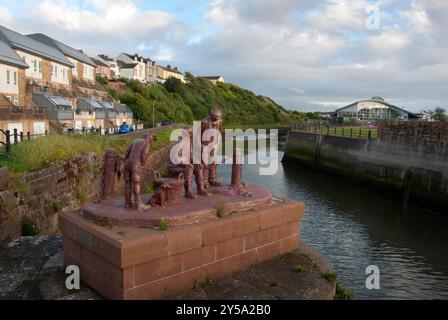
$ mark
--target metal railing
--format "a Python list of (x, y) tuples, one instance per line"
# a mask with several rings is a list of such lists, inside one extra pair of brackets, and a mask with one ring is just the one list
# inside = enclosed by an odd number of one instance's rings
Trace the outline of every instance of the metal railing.
[(294, 125), (290, 128), (294, 131), (304, 132), (323, 135), (336, 136), (355, 138), (364, 139), (376, 139), (378, 136), (378, 129), (373, 127), (357, 126), (350, 126), (339, 124), (332, 124), (324, 122), (315, 122), (311, 123), (306, 123), (302, 124)]

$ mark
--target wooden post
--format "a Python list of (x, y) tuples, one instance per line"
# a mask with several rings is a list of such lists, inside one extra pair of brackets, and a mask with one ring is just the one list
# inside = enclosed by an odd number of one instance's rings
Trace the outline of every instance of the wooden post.
[(20, 140), (21, 142), (25, 139), (22, 138), (24, 137), (23, 132), (20, 132), (19, 137), (20, 135)]
[(6, 135), (6, 151), (8, 152), (10, 151), (11, 143), (10, 134), (10, 130), (7, 130), (5, 131)]
[(353, 129), (351, 126), (350, 131), (350, 137), (353, 137)]
[(370, 141), (371, 137), (371, 129), (369, 129), (368, 134), (368, 138)]
[(13, 132), (14, 138), (14, 144), (17, 144), (18, 142), (18, 135), (17, 130), (15, 127), (13, 130), (14, 134)]
[(342, 128), (342, 135), (344, 138), (344, 132), (345, 128), (343, 126)]
[(48, 134), (48, 130), (45, 130), (45, 136), (49, 135)]
[(31, 140), (30, 133), (28, 130), (27, 135), (27, 140), (30, 141)]

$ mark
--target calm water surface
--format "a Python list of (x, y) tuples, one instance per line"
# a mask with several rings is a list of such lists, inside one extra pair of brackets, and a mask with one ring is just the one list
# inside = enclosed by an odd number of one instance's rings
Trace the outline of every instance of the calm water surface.
[[(405, 210), (399, 201), (374, 193), (359, 188), (333, 177), (311, 171), (294, 164), (279, 163), (278, 172), (273, 176), (259, 176), (258, 165), (245, 165), (243, 172), (245, 183), (261, 185), (270, 189), (275, 194), (302, 201), (306, 204), (306, 214), (302, 221), (301, 239), (323, 251), (335, 267), (340, 282), (354, 293), (356, 299), (448, 299), (448, 219), (439, 217), (417, 207), (409, 207)], [(365, 286), (365, 270), (368, 265), (376, 265), (381, 269), (380, 290), (367, 290)], [(222, 165), (219, 170), (221, 181), (228, 183), (230, 179), (230, 165)]]

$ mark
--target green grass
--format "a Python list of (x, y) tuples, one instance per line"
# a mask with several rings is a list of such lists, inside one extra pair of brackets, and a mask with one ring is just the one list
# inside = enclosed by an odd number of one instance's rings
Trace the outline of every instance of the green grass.
[(354, 297), (352, 292), (344, 287), (338, 282), (336, 284), (336, 293), (335, 298), (339, 300), (353, 300)]
[(331, 282), (335, 282), (336, 280), (337, 275), (336, 274), (334, 271), (326, 270), (326, 271), (322, 273), (323, 278), (328, 281)]
[(327, 135), (340, 136), (358, 138), (368, 138), (370, 130), (371, 134), (371, 138), (374, 139), (378, 137), (378, 130), (374, 128), (370, 129), (369, 128), (351, 127), (332, 127), (328, 128), (324, 127), (315, 129), (316, 128), (311, 128), (306, 131), (308, 132)]
[[(13, 145), (9, 153), (0, 153), (0, 166), (8, 167), (10, 171), (17, 173), (40, 170), (49, 166), (56, 162), (66, 160), (84, 153), (94, 152), (101, 156), (103, 155), (106, 148), (115, 148), (122, 156), (128, 145), (135, 139), (127, 137), (103, 136), (92, 134), (78, 135), (80, 134), (56, 134), (29, 141), (23, 142), (17, 145)], [(169, 128), (154, 134), (158, 139), (151, 148), (150, 153), (153, 153), (165, 146), (169, 143), (170, 132), (173, 129)]]
[(223, 218), (225, 214), (225, 202), (223, 201), (218, 201), (215, 205), (216, 210), (216, 214), (218, 218)]
[(308, 270), (309, 269), (304, 266), (299, 264), (299, 265), (294, 266), (294, 271), (298, 273), (302, 273), (310, 271)]
[(169, 226), (168, 221), (166, 221), (166, 220), (162, 218), (159, 222), (159, 228), (161, 231), (165, 231), (168, 230)]

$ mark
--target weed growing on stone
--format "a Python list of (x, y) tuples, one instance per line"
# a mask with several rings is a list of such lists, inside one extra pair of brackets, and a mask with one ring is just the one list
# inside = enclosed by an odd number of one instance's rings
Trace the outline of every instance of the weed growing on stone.
[(344, 287), (338, 282), (336, 282), (336, 299), (343, 300), (353, 300), (353, 293), (349, 290)]
[(224, 201), (218, 201), (215, 206), (216, 210), (216, 214), (218, 218), (222, 218), (224, 217), (224, 213), (225, 203)]
[(159, 226), (160, 230), (164, 231), (167, 230), (168, 230), (169, 224), (168, 226), (168, 221), (164, 220), (166, 219), (161, 219), (159, 222)]
[(37, 223), (30, 218), (29, 217), (25, 217), (22, 221), (22, 226), (21, 230), (22, 236), (36, 236), (40, 231), (38, 226)]
[(335, 282), (336, 280), (336, 273), (334, 271), (326, 270), (326, 271), (322, 273), (323, 278), (330, 282)]
[(308, 272), (309, 270), (305, 267), (304, 266), (299, 264), (300, 265), (296, 265), (294, 268), (294, 271), (300, 273)]
[(206, 278), (206, 282), (211, 285), (212, 284), (214, 284), (214, 281), (212, 277), (208, 276)]
[(53, 209), (55, 213), (61, 211), (63, 207), (62, 203), (60, 203), (62, 202), (58, 200), (54, 202), (53, 205)]

